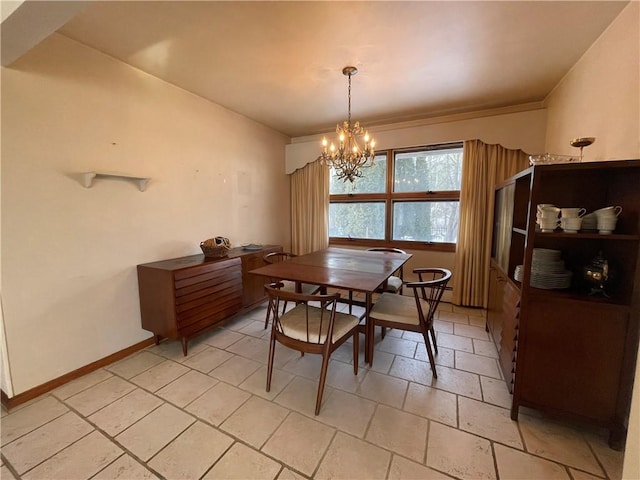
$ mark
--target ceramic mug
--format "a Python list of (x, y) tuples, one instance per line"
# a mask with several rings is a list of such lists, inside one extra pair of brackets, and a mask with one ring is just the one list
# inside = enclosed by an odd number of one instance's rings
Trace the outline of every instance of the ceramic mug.
[(586, 209), (584, 208), (562, 208), (561, 210), (561, 214), (563, 218), (572, 218), (581, 217), (586, 214)]
[(605, 207), (597, 210), (593, 213), (595, 213), (597, 217), (606, 216), (619, 216), (619, 215), (622, 211), (622, 207), (620, 206), (608, 206), (610, 207)]

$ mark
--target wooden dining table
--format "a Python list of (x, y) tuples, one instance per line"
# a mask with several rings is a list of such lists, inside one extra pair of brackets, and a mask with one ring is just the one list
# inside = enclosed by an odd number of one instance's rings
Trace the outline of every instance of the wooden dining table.
[(373, 293), (386, 282), (388, 278), (411, 258), (411, 254), (348, 249), (331, 247), (315, 252), (294, 257), (286, 261), (270, 264), (250, 271), (249, 273), (266, 277), (270, 279), (287, 280), (365, 293), (365, 362), (371, 363), (370, 353), (374, 336), (373, 324), (369, 321), (368, 316), (371, 309)]

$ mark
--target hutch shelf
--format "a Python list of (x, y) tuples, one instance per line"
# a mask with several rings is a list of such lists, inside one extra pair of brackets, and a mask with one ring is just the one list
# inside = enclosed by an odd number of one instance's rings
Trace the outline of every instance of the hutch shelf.
[[(610, 447), (617, 449), (623, 448), (627, 428), (638, 346), (640, 313), (640, 159), (570, 164), (542, 165), (528, 168), (499, 185), (495, 192), (494, 224), (490, 272), (487, 326), (499, 352), (499, 361), (509, 388), (513, 395), (511, 417), (517, 421), (520, 406), (538, 409), (546, 414), (605, 427), (610, 431)], [(558, 230), (545, 234), (536, 229), (536, 208), (538, 204), (553, 204), (559, 207), (582, 207), (591, 212), (603, 207), (620, 205), (623, 209), (614, 232), (607, 235), (592, 231), (569, 234)], [(534, 288), (530, 283), (534, 248), (560, 250), (566, 268), (572, 272), (571, 287), (562, 290)], [(583, 276), (583, 267), (599, 254), (608, 260), (611, 282), (606, 295), (595, 293)], [(522, 282), (516, 281), (514, 273), (519, 264), (522, 272)]]

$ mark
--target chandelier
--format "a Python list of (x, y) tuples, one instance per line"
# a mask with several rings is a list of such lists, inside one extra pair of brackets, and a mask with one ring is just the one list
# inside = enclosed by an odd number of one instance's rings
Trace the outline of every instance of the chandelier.
[[(361, 169), (373, 165), (375, 152), (374, 150), (375, 142), (361, 126), (358, 121), (351, 123), (351, 77), (357, 74), (357, 68), (352, 66), (343, 67), (342, 73), (348, 77), (348, 119), (342, 125), (338, 124), (335, 130), (339, 137), (338, 148), (332, 143), (328, 146), (327, 138), (323, 138), (322, 143), (323, 150), (320, 156), (320, 163), (334, 168), (338, 179), (353, 182), (357, 178), (363, 176)], [(358, 142), (358, 136), (362, 136), (362, 148)]]

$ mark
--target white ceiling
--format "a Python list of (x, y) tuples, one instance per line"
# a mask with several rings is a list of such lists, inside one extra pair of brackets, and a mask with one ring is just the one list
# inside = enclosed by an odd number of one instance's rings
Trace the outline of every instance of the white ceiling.
[(347, 115), (347, 79), (341, 72), (345, 65), (355, 65), (360, 71), (352, 80), (352, 117), (367, 126), (537, 102), (541, 102), (626, 5), (627, 1), (515, 1), (331, 2), (210, 2), (206, 1), (138, 2), (94, 2), (62, 27), (59, 32), (162, 79), (294, 137), (332, 131)]

